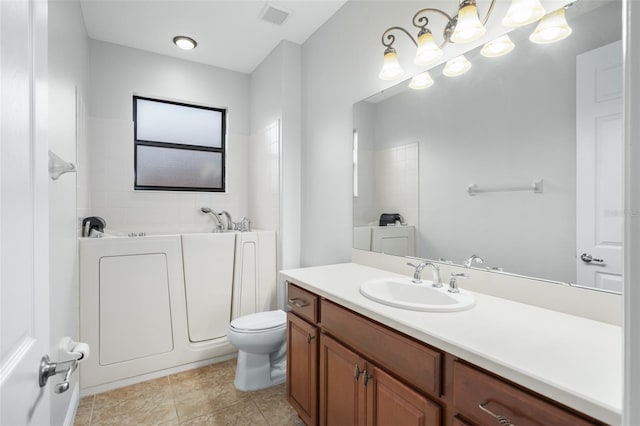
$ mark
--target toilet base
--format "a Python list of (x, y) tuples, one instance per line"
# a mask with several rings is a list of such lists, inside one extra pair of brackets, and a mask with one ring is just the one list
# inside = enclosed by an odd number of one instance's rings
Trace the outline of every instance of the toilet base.
[(241, 391), (252, 391), (266, 388), (280, 384), (285, 382), (286, 378), (286, 344), (282, 349), (271, 354), (253, 354), (240, 350), (238, 354), (237, 364), (234, 384), (237, 389)]

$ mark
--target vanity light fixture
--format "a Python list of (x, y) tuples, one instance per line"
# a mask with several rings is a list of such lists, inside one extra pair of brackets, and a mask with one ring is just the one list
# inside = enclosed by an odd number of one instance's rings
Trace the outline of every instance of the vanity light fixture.
[(507, 34), (502, 36), (489, 42), (484, 45), (480, 52), (482, 56), (491, 58), (506, 55), (514, 49), (514, 44), (511, 40)]
[[(417, 48), (413, 63), (422, 67), (430, 66), (438, 62), (444, 55), (443, 48), (447, 43), (467, 43), (478, 39), (485, 34), (487, 22), (491, 15), (497, 0), (491, 0), (485, 15), (481, 21), (475, 0), (461, 0), (458, 6), (457, 14), (453, 16), (438, 8), (423, 8), (415, 13), (412, 20), (413, 26), (419, 29), (417, 37), (413, 37), (410, 32), (400, 26), (389, 27), (382, 33), (381, 42), (385, 48), (383, 66), (379, 74), (379, 79), (391, 81), (401, 78), (405, 73), (398, 59), (398, 55), (393, 46), (396, 38), (395, 32), (403, 32)], [(571, 32), (564, 15), (564, 9), (573, 3), (545, 16), (545, 11), (539, 0), (511, 0), (511, 4), (502, 22), (505, 26), (516, 27), (529, 24), (543, 18), (529, 40), (538, 43), (550, 43), (567, 37)], [(487, 43), (480, 53), (486, 57), (498, 57), (508, 53), (515, 47), (507, 35)], [(471, 68), (471, 63), (462, 56), (448, 61), (443, 73), (448, 76), (455, 76), (463, 74)], [(439, 15), (446, 19), (442, 34), (443, 41), (439, 46), (434, 39), (433, 34), (428, 27), (430, 14)]]
[(379, 78), (383, 80), (395, 80), (403, 76), (405, 72), (404, 71), (399, 63), (398, 59), (397, 54), (394, 48), (389, 47), (385, 50), (383, 66), (379, 74)]
[(429, 74), (427, 70), (413, 77), (409, 85), (409, 87), (415, 90), (420, 90), (425, 89), (430, 87), (435, 83)]
[(192, 38), (185, 36), (175, 36), (173, 39), (173, 43), (178, 47), (184, 50), (191, 50), (197, 47), (197, 42)]
[(546, 12), (539, 0), (512, 0), (511, 5), (501, 23), (505, 26), (514, 28), (530, 24), (538, 20), (544, 16)]
[(471, 62), (468, 61), (464, 55), (461, 55), (448, 61), (445, 66), (443, 70), (443, 74), (448, 77), (454, 77), (459, 76), (465, 73), (470, 70), (472, 66)]
[(538, 24), (536, 28), (529, 38), (532, 42), (540, 44), (547, 44), (562, 40), (568, 37), (573, 31), (566, 21), (565, 10), (565, 6), (543, 17)]

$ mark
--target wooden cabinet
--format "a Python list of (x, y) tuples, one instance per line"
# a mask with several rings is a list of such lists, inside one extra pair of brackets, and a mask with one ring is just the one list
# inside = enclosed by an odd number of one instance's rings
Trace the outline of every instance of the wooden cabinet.
[(392, 425), (415, 426), (441, 425), (441, 406), (415, 391), (381, 369), (368, 364), (363, 381), (368, 381), (366, 385), (367, 393), (367, 425)]
[(604, 424), (582, 414), (471, 365), (450, 354), (419, 341), (294, 285), (288, 284), (288, 304), (292, 311), (288, 315), (287, 348), (287, 386), (288, 398), (306, 425), (368, 425), (475, 426), (512, 423), (519, 425), (560, 425), (575, 426)]
[(310, 324), (290, 312), (287, 315), (287, 390), (288, 400), (298, 413), (301, 419), (308, 425), (316, 425), (318, 400), (317, 395), (318, 359), (318, 330), (316, 326)]
[(479, 425), (488, 424), (500, 424), (499, 418), (505, 419), (505, 424), (512, 423), (519, 426), (534, 425), (554, 426), (565, 425), (578, 426), (600, 424), (600, 423), (587, 420), (568, 410), (510, 384), (495, 376), (483, 372), (476, 368), (456, 360), (453, 367), (453, 383), (454, 407), (456, 411), (471, 422)]
[(360, 379), (365, 369), (365, 361), (355, 353), (326, 335), (321, 335), (320, 342), (320, 425), (364, 425), (366, 416), (365, 405), (365, 391), (361, 385)]
[(316, 425), (318, 417), (318, 360), (319, 330), (316, 324), (319, 319), (318, 311), (319, 305), (319, 298), (314, 294), (288, 283), (288, 305), (291, 310), (287, 315), (287, 399), (296, 410), (300, 418), (309, 426)]
[(441, 411), (440, 406), (396, 379), (332, 338), (323, 333), (320, 343), (320, 425), (364, 425), (369, 426), (380, 425), (433, 426), (441, 424)]

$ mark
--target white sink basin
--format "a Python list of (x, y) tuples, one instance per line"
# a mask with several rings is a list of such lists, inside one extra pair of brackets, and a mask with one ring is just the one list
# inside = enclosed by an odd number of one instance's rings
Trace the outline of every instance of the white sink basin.
[(452, 312), (465, 310), (471, 308), (475, 302), (475, 297), (470, 293), (462, 290), (458, 293), (448, 293), (448, 285), (444, 284), (442, 288), (433, 288), (430, 281), (425, 280), (419, 284), (412, 283), (410, 278), (387, 278), (385, 279), (373, 280), (363, 283), (360, 288), (361, 294), (374, 301), (387, 305), (405, 309), (430, 312)]

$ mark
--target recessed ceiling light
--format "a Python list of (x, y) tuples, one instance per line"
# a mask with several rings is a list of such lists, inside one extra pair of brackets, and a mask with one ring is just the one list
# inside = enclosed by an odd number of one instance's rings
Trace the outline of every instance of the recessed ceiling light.
[(194, 49), (197, 45), (197, 42), (193, 39), (189, 37), (185, 36), (175, 36), (173, 39), (174, 44), (178, 47), (184, 50), (190, 50)]

